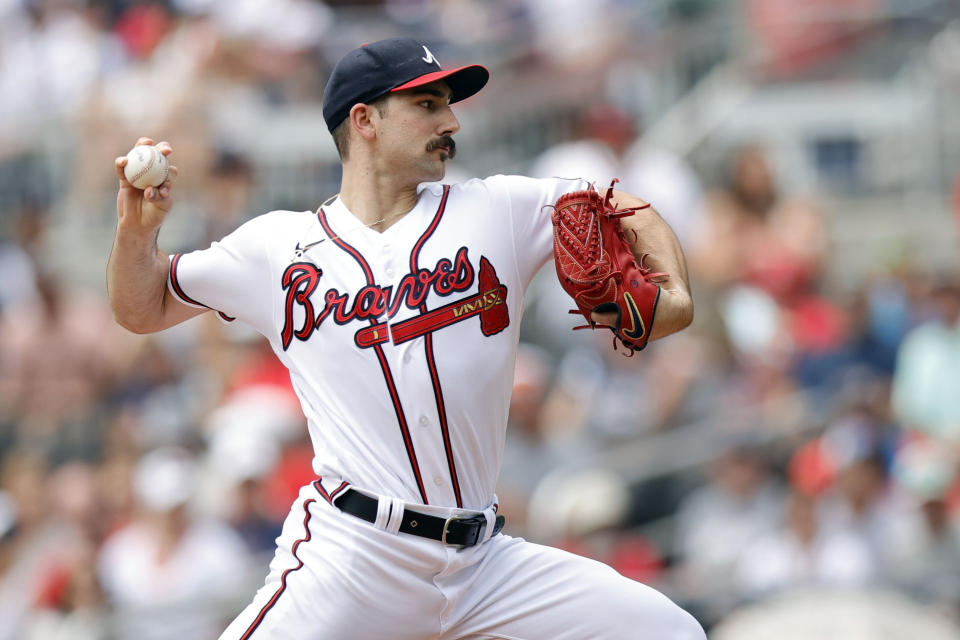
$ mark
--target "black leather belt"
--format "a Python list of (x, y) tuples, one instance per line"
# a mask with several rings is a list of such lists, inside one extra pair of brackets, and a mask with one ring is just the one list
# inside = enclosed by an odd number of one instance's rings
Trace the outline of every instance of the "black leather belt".
[[(440, 541), (449, 546), (469, 547), (477, 544), (482, 538), (487, 521), (483, 514), (467, 518), (452, 517), (447, 519), (410, 510), (404, 509), (399, 531), (405, 533)], [(378, 500), (352, 489), (348, 489), (334, 499), (334, 505), (346, 513), (372, 523), (376, 521), (378, 506)], [(506, 521), (503, 516), (497, 516), (492, 536), (498, 534)]]

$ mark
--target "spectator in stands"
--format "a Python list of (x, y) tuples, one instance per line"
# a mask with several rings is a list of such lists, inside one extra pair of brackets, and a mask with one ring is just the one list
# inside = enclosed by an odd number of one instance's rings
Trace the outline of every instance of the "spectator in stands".
[(500, 476), (497, 490), (502, 512), (510, 523), (510, 531), (515, 535), (525, 535), (527, 524), (529, 501), (539, 481), (552, 470), (569, 461), (569, 452), (555, 442), (555, 434), (550, 433), (550, 426), (546, 422), (543, 409), (552, 383), (551, 363), (548, 354), (541, 348), (528, 344), (521, 344), (517, 353), (513, 390), (511, 398), (505, 444), (503, 470)]
[(704, 222), (697, 227), (689, 256), (692, 281), (700, 284), (698, 313), (715, 310), (727, 330), (732, 348), (743, 373), (746, 398), (754, 403), (791, 396), (800, 386), (820, 383), (826, 369), (811, 366), (842, 347), (845, 330), (844, 312), (819, 291), (827, 257), (826, 228), (819, 207), (808, 199), (783, 196), (762, 148), (751, 145), (736, 149), (730, 158), (728, 184), (708, 195)]
[(724, 613), (735, 604), (735, 570), (741, 554), (762, 538), (781, 528), (784, 521), (784, 489), (771, 473), (771, 462), (761, 447), (748, 441), (736, 442), (713, 463), (708, 483), (690, 493), (680, 505), (676, 518), (676, 533), (679, 576), (685, 592), (689, 597), (704, 602), (712, 617)]
[(630, 45), (631, 34), (624, 19), (628, 3), (622, 3), (615, 0), (598, 0), (588, 3), (577, 0), (524, 0), (534, 30), (532, 43), (540, 56), (548, 66), (559, 67), (570, 73), (597, 71), (616, 59), (621, 52)]
[(763, 597), (776, 592), (805, 587), (840, 587), (853, 588), (870, 584), (879, 572), (873, 555), (862, 539), (846, 531), (824, 529), (818, 517), (816, 497), (794, 492), (788, 503), (786, 525), (743, 549), (735, 574), (738, 596), (749, 599)]
[(49, 482), (50, 466), (45, 458), (23, 449), (11, 449), (2, 460), (0, 479), (0, 510), (2, 510), (0, 528), (5, 529), (0, 535), (0, 640), (21, 640), (24, 627), (38, 601), (50, 584), (51, 573), (72, 565), (85, 545), (86, 534), (58, 508), (64, 504), (63, 485)]
[(890, 443), (886, 442), (884, 427), (876, 418), (860, 408), (854, 408), (842, 414), (830, 424), (820, 439), (820, 450), (832, 468), (833, 481), (820, 497), (818, 518), (824, 530), (837, 531), (858, 538), (869, 552), (878, 566), (882, 563), (885, 549), (889, 547), (890, 524), (903, 517), (904, 506), (897, 492), (893, 491), (888, 479), (888, 448)]
[(699, 178), (689, 165), (680, 157), (670, 151), (653, 147), (639, 135), (638, 117), (614, 105), (601, 103), (592, 105), (585, 110), (578, 123), (577, 139), (548, 149), (535, 160), (530, 174), (536, 177), (559, 177), (582, 176), (595, 181), (598, 188), (606, 188), (614, 178), (621, 180), (617, 188), (638, 194), (651, 203), (669, 224), (684, 245), (689, 243), (693, 230), (700, 223), (703, 194)]
[(110, 640), (109, 612), (96, 573), (94, 546), (88, 545), (67, 564), (57, 567), (58, 571), (50, 574), (49, 579), (28, 619), (24, 640)]
[(231, 601), (231, 594), (238, 597), (248, 591), (250, 554), (237, 533), (221, 522), (203, 519), (189, 511), (188, 500), (195, 492), (196, 462), (191, 454), (176, 448), (159, 448), (145, 455), (137, 467), (134, 480), (135, 493), (143, 510), (141, 516), (112, 535), (103, 545), (98, 562), (99, 576), (107, 596), (117, 615), (118, 636), (151, 640), (199, 640), (214, 637), (242, 606), (241, 600)]
[(611, 347), (611, 335), (604, 330), (591, 335), (585, 346), (571, 346), (559, 361), (554, 382), (545, 403), (545, 419), (555, 439), (575, 442), (579, 451), (602, 451), (636, 439), (701, 418), (699, 403), (716, 399), (717, 391), (715, 385), (718, 372), (708, 360), (709, 347), (699, 335), (684, 336), (675, 341), (647, 347), (639, 361)]
[(11, 309), (24, 305), (30, 305), (34, 303), (37, 297), (36, 286), (36, 270), (33, 262), (29, 255), (20, 244), (0, 238), (0, 273), (4, 274), (0, 282), (0, 314), (9, 313)]
[(81, 290), (67, 288), (62, 277), (47, 273), (39, 281), (39, 304), (34, 307), (20, 307), (3, 316), (0, 328), (0, 407), (17, 421), (13, 437), (17, 441), (52, 456), (55, 463), (71, 457), (95, 455), (98, 444), (96, 416), (97, 404), (112, 373), (112, 360), (127, 336), (115, 327), (101, 299)]
[(890, 577), (893, 584), (926, 601), (941, 605), (945, 611), (960, 612), (960, 519), (949, 503), (951, 490), (960, 487), (960, 457), (940, 446), (933, 439), (917, 439), (907, 443), (898, 450), (893, 467), (893, 476), (899, 486), (911, 500), (911, 509), (902, 517), (887, 523), (891, 530), (890, 543), (887, 549)]
[(254, 183), (253, 167), (243, 153), (222, 150), (217, 152), (209, 172), (209, 178), (203, 192), (204, 204), (198, 229), (202, 235), (197, 240), (196, 246), (205, 247), (214, 241), (219, 240), (243, 223), (254, 209), (250, 201)]
[(579, 555), (604, 562), (622, 574), (649, 584), (655, 583), (662, 573), (663, 558), (657, 546), (640, 532), (630, 531), (626, 526), (631, 499), (631, 489), (621, 476), (608, 469), (588, 467), (575, 470), (563, 470), (547, 475), (538, 485), (531, 498), (529, 530), (532, 538)]
[(720, 290), (739, 284), (755, 287), (765, 292), (782, 305), (788, 305), (799, 296), (809, 292), (824, 268), (827, 248), (824, 222), (818, 207), (808, 200), (783, 197), (763, 149), (750, 144), (735, 150), (729, 163), (728, 183), (721, 189), (708, 195), (704, 223), (698, 226), (689, 257), (691, 270), (702, 285)]
[(110, 51), (97, 10), (91, 3), (40, 0), (29, 3), (5, 3), (0, 20), (0, 93), (4, 97), (0, 104), (0, 167), (9, 155), (28, 152), (51, 122), (68, 123), (93, 91), (107, 61)]
[(893, 378), (893, 406), (896, 415), (906, 428), (918, 431), (956, 448), (960, 447), (960, 379), (960, 283), (954, 276), (944, 276), (934, 285), (931, 295), (937, 317), (913, 329), (906, 337), (898, 353), (897, 363)]

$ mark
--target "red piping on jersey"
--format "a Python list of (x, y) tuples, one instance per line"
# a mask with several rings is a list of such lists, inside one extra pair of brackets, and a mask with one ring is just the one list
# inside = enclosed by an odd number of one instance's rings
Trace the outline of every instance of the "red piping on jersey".
[(341, 492), (349, 486), (347, 482), (344, 481), (337, 489), (330, 493), (330, 498), (331, 504)]
[(281, 585), (266, 605), (261, 610), (256, 618), (247, 629), (239, 640), (248, 640), (260, 625), (268, 611), (274, 606), (281, 595), (285, 591), (287, 584), (287, 578), (289, 574), (300, 569), (304, 566), (304, 561), (297, 556), (298, 549), (301, 543), (310, 541), (312, 535), (309, 529), (309, 523), (311, 516), (309, 509), (310, 504), (317, 501), (311, 497), (309, 500), (305, 501), (303, 506), (305, 513), (303, 524), (305, 531), (305, 536), (297, 540), (294, 544), (291, 551), (293, 556), (298, 562), (297, 567), (292, 567), (284, 571), (281, 578)]
[[(378, 358), (383, 376), (386, 383), (397, 418), (408, 457), (421, 498), (424, 504), (429, 504), (426, 494), (419, 466), (406, 419), (390, 369), (381, 345), (375, 345), (373, 348)], [(318, 219), (325, 232), (334, 243), (353, 258), (361, 267), (365, 275), (368, 285), (375, 286), (372, 270), (363, 257), (357, 250), (334, 233), (329, 225), (322, 207), (317, 212)], [(370, 318), (370, 324), (376, 324), (376, 318)]]
[(373, 347), (379, 361), (395, 410), (401, 430), (411, 467), (413, 471), (420, 495), (424, 504), (429, 504), (426, 494), (408, 425), (402, 407), (401, 402), (382, 347), (377, 345)]
[[(462, 509), (463, 503), (449, 433), (448, 419), (446, 414), (444, 401), (432, 345), (432, 333), (427, 333), (424, 338), (427, 363), (434, 391), (444, 446), (457, 507)], [(431, 223), (413, 247), (410, 258), (411, 273), (418, 273), (417, 265), (420, 251), (430, 236), (434, 233), (445, 210), (450, 189), (449, 185), (444, 185), (443, 195), (437, 211)], [(423, 313), (428, 312), (425, 300), (418, 309)]]
[[(200, 302), (193, 299), (186, 294), (180, 285), (177, 274), (177, 266), (183, 254), (179, 253), (174, 255), (170, 263), (170, 279), (176, 295), (186, 302), (209, 309), (210, 307)], [(217, 311), (218, 315), (225, 320), (231, 322), (237, 318), (229, 316), (221, 311)]]
[(183, 254), (178, 252), (171, 260), (170, 267), (171, 283), (176, 294), (183, 300), (191, 304), (208, 308), (207, 305), (193, 299), (185, 293), (179, 283), (177, 273), (177, 266)]
[(350, 485), (344, 480), (336, 489), (329, 493), (325, 490), (322, 484), (322, 478), (318, 478), (313, 484), (314, 486), (325, 500), (332, 505), (334, 500), (343, 490)]

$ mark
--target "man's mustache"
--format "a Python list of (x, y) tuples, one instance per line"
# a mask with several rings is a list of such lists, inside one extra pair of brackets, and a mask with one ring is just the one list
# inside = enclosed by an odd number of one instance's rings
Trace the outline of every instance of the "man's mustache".
[(446, 147), (448, 150), (448, 158), (453, 159), (456, 154), (456, 144), (454, 140), (451, 136), (443, 136), (429, 142), (427, 146), (427, 151), (429, 152), (441, 147)]

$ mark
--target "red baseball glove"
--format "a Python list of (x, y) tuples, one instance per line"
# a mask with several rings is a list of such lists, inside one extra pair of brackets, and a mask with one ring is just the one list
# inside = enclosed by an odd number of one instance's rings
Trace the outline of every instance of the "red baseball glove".
[(610, 327), (614, 334), (614, 349), (618, 341), (630, 349), (630, 353), (643, 349), (648, 342), (661, 289), (654, 279), (667, 274), (652, 273), (643, 266), (643, 255), (638, 265), (619, 220), (651, 205), (617, 210), (611, 204), (614, 180), (603, 198), (594, 188), (565, 194), (558, 199), (551, 216), (554, 230), (554, 254), (557, 274), (563, 288), (574, 300), (578, 308), (569, 313), (582, 314), (588, 323), (574, 329), (596, 328), (597, 324), (591, 317), (592, 313), (616, 312), (616, 325)]

